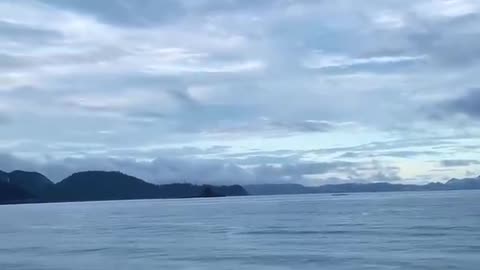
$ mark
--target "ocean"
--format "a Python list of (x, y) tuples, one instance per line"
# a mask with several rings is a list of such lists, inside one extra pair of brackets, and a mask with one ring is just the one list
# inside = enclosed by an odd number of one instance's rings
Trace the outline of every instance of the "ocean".
[(256, 196), (196, 199), (120, 201), (0, 206), (0, 270), (102, 270), (201, 269), (402, 269), (480, 269), (480, 191), (450, 191), (445, 192), (364, 193), (335, 196), (328, 194), (277, 196)]

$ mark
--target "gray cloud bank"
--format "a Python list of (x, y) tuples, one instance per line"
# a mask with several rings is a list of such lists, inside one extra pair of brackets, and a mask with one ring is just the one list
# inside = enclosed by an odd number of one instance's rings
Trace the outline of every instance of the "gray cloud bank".
[[(75, 172), (89, 170), (96, 170), (119, 171), (156, 183), (171, 183), (182, 182), (220, 184), (284, 183), (301, 183), (315, 185), (326, 183), (389, 181), (400, 181), (395, 168), (389, 167), (383, 167), (376, 163), (366, 162), (360, 163), (340, 161), (328, 162), (321, 162), (295, 161), (288, 164), (276, 164), (266, 163), (259, 165), (250, 165), (262, 158), (252, 157), (250, 161), (244, 162), (249, 166), (242, 166), (234, 162), (217, 159), (158, 158), (150, 161), (140, 161), (131, 159), (105, 158), (92, 157), (78, 158), (53, 159), (41, 161), (35, 161), (25, 158), (20, 158), (7, 154), (1, 154), (0, 159), (1, 170), (8, 171), (20, 169), (41, 172), (53, 180), (58, 181)], [(264, 157), (263, 161), (275, 162), (275, 158)], [(242, 163), (240, 159), (235, 161)]]

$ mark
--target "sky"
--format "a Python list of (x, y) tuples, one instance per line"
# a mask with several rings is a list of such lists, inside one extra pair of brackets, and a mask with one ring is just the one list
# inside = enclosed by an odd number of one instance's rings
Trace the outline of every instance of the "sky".
[(363, 182), (420, 183), (480, 175), (480, 0), (340, 0), (336, 1), (310, 0), (161, 0), (1, 0), (0, 5), (0, 169), (8, 171), (18, 169), (40, 171), (56, 182), (80, 170), (110, 170), (121, 171), (155, 183), (184, 182), (221, 184), (292, 183), (319, 185), (330, 183)]

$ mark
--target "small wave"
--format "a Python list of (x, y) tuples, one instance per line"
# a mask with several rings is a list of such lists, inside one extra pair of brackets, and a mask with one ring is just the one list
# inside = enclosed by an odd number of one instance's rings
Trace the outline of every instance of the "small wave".
[(443, 233), (427, 232), (413, 232), (415, 233), (411, 233), (407, 234), (410, 236), (421, 237), (441, 237), (449, 235), (447, 233)]
[(405, 229), (412, 230), (417, 230), (436, 231), (443, 231), (458, 230), (469, 231), (473, 231), (475, 230), (471, 227), (465, 226), (443, 226), (425, 225), (421, 225), (417, 226), (414, 226), (408, 227)]
[(320, 231), (300, 230), (259, 230), (257, 231), (250, 231), (241, 233), (241, 234), (252, 235), (305, 235), (315, 234), (319, 234), (323, 233)]
[(110, 249), (108, 248), (86, 248), (82, 249), (73, 249), (64, 251), (63, 253), (71, 254), (86, 253), (91, 253), (104, 251)]
[(283, 230), (258, 230), (256, 231), (252, 231), (242, 232), (239, 234), (252, 235), (329, 235), (350, 234), (361, 234), (366, 232), (360, 231), (338, 230)]

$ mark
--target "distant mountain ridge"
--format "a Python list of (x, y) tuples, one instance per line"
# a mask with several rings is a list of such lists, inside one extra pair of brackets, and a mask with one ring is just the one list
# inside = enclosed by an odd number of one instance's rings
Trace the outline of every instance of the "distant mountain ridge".
[(8, 173), (0, 170), (0, 204), (43, 202), (93, 201), (112, 200), (145, 199), (180, 198), (261, 195), (298, 194), (321, 193), (347, 193), (370, 192), (420, 191), (461, 190), (480, 189), (480, 178), (452, 179), (445, 183), (431, 183), (424, 185), (414, 185), (383, 183), (372, 183), (362, 184), (356, 183), (334, 184), (312, 187), (295, 184), (262, 184), (242, 186), (238, 185), (224, 186), (202, 185), (195, 185), (187, 183), (179, 183), (160, 185), (150, 183), (138, 178), (118, 172), (96, 171), (88, 171), (75, 173), (58, 183), (54, 183), (43, 175), (37, 172), (15, 171)]
[(127, 175), (120, 172), (94, 171), (90, 171), (75, 173), (61, 181), (55, 184), (42, 174), (36, 172), (14, 171), (10, 173), (0, 171), (0, 203), (47, 202), (93, 201), (112, 200), (143, 199), (178, 198), (207, 197), (234, 196), (243, 196), (248, 194), (244, 188), (238, 185), (228, 186), (220, 186), (180, 184), (156, 185), (132, 176)]
[(361, 184), (357, 183), (333, 184), (311, 187), (298, 184), (269, 184), (247, 185), (243, 187), (252, 195), (271, 195), (294, 194), (336, 193), (347, 193), (370, 192), (384, 192), (407, 191), (431, 191), (454, 190), (473, 190), (480, 189), (480, 177), (475, 178), (457, 179), (452, 179), (445, 183), (431, 183), (424, 185), (395, 184), (387, 183), (371, 183)]

